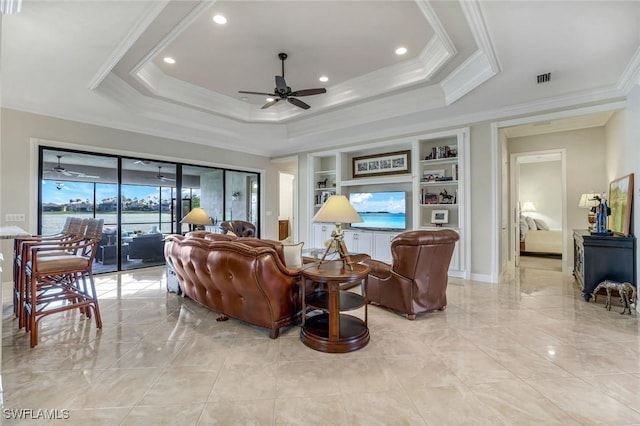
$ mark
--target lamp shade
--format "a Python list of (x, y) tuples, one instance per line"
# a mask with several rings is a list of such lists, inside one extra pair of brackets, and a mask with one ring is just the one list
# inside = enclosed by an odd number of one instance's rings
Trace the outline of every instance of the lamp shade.
[(363, 221), (358, 213), (344, 195), (331, 195), (312, 219), (313, 222), (349, 223), (359, 223)]
[(589, 209), (598, 205), (598, 199), (595, 197), (599, 197), (599, 194), (595, 193), (584, 193), (583, 195), (582, 193), (578, 206), (581, 208), (589, 208)]
[(196, 225), (212, 225), (212, 221), (206, 211), (202, 208), (194, 208), (183, 218), (181, 222), (184, 223)]
[(523, 205), (521, 211), (524, 212), (535, 212), (536, 210), (534, 203), (531, 201), (526, 201)]

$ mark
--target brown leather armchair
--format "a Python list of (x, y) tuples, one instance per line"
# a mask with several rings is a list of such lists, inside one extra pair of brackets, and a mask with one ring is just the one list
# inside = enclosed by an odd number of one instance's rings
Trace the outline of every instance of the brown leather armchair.
[(256, 237), (256, 228), (254, 224), (250, 222), (238, 220), (232, 220), (230, 221), (224, 221), (220, 223), (220, 228), (223, 234), (228, 234), (226, 233), (231, 232), (239, 237)]
[(446, 291), (448, 280), (448, 270), (456, 241), (460, 240), (458, 233), (452, 230), (430, 230), (412, 231), (401, 233), (392, 240), (391, 249), (393, 261), (392, 265), (370, 259), (361, 261), (371, 269), (366, 292), (369, 302), (377, 304), (407, 315), (408, 320), (415, 320), (415, 315), (419, 313), (445, 309), (447, 304)]

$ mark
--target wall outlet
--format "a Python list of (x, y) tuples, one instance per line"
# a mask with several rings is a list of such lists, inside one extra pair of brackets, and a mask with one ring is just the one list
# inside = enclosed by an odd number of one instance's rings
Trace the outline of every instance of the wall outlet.
[(6, 214), (5, 219), (6, 222), (24, 222), (25, 220), (25, 214)]

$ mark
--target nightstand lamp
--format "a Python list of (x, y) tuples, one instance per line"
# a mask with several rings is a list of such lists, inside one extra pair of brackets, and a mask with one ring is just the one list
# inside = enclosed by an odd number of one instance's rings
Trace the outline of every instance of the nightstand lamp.
[(320, 263), (324, 263), (326, 257), (332, 247), (335, 247), (345, 267), (352, 271), (353, 269), (353, 264), (343, 239), (343, 234), (341, 228), (341, 224), (346, 223), (360, 223), (364, 221), (362, 219), (345, 195), (331, 195), (312, 219), (313, 222), (330, 222), (335, 223), (336, 227), (331, 234), (333, 241), (327, 247)]
[(581, 195), (578, 207), (582, 208), (589, 209), (588, 218), (588, 229), (593, 230), (595, 226), (596, 221), (595, 208), (599, 205), (600, 195), (596, 193), (585, 193)]
[(536, 210), (534, 203), (531, 201), (525, 201), (525, 202), (522, 207), (521, 211), (524, 212), (535, 212)]
[(189, 229), (194, 230), (199, 226), (203, 226), (212, 225), (212, 220), (204, 209), (199, 207), (193, 209), (182, 219), (181, 223), (186, 223), (191, 225)]

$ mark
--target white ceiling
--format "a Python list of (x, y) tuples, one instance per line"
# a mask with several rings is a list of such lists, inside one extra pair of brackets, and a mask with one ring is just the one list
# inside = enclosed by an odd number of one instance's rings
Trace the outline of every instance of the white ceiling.
[[(259, 154), (278, 155), (321, 147), (338, 134), (372, 133), (386, 122), (451, 120), (451, 116), (488, 118), (537, 112), (621, 99), (638, 80), (640, 33), (640, 1), (431, 1), (427, 0), (357, 1), (186, 1), (84, 1), (24, 0), (21, 14), (2, 16), (1, 103), (6, 107)], [(328, 93), (300, 98), (312, 107), (306, 111), (284, 102), (263, 110), (264, 96), (238, 94), (238, 90), (273, 92), (275, 75), (282, 74), (278, 52), (289, 54), (285, 67), (286, 82), (293, 90), (326, 87)], [(536, 74), (551, 72), (551, 82), (537, 85)], [(211, 21), (217, 12), (226, 15), (228, 23), (222, 26)], [(394, 55), (396, 46), (407, 46), (407, 55)], [(168, 66), (162, 59), (169, 55), (177, 62)], [(317, 80), (321, 74), (331, 78), (326, 84)], [(582, 118), (586, 125), (601, 125)]]

